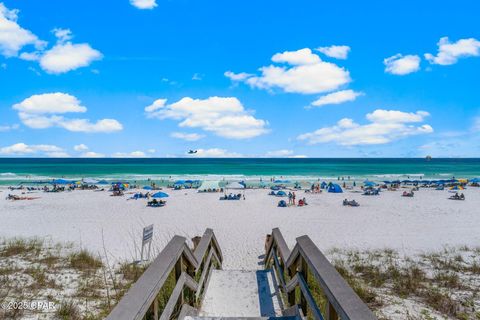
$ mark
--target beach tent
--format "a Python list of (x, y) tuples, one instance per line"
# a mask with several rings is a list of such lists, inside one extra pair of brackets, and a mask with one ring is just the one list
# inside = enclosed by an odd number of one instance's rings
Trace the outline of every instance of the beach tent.
[(86, 178), (81, 181), (85, 184), (95, 184), (99, 183), (99, 181), (91, 178)]
[(146, 190), (151, 190), (154, 189), (150, 186), (144, 186), (143, 189)]
[(281, 197), (286, 196), (287, 196), (286, 192), (282, 191), (278, 191), (276, 195), (277, 196), (283, 196)]
[(203, 191), (204, 192), (210, 190), (215, 190), (220, 189), (219, 182), (220, 181), (203, 181), (201, 185), (198, 189), (199, 191)]
[(182, 185), (186, 183), (186, 181), (182, 180), (178, 180), (173, 183), (176, 185)]
[(364, 185), (368, 187), (372, 187), (376, 185), (376, 183), (371, 181), (366, 180), (365, 182), (364, 180)]
[(327, 187), (327, 183), (324, 181), (322, 182), (320, 187), (322, 188), (320, 189), (325, 189)]
[(166, 193), (162, 192), (158, 192), (154, 194), (153, 193), (152, 198), (165, 198), (170, 196)]
[(385, 184), (390, 184), (393, 182), (386, 180), (382, 182)]
[(229, 182), (225, 187), (225, 189), (241, 190), (245, 189), (245, 185), (242, 184), (238, 182)]
[(333, 193), (342, 193), (343, 191), (339, 184), (332, 184), (334, 183), (330, 184), (328, 188), (328, 192)]
[(456, 186), (453, 186), (449, 189), (452, 190), (464, 190), (465, 188), (459, 185), (454, 185)]
[(270, 189), (276, 191), (276, 190), (280, 190), (281, 188), (278, 186), (274, 186), (270, 187)]
[(61, 185), (72, 184), (76, 182), (74, 180), (58, 179), (53, 179), (51, 183), (53, 184), (57, 184)]
[(480, 178), (474, 178), (468, 181), (472, 182), (470, 183), (480, 183)]

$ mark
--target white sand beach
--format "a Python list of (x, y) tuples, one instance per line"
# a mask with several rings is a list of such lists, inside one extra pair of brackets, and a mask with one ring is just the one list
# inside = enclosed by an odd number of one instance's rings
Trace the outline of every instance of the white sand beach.
[[(10, 191), (4, 188), (0, 194), (0, 237), (48, 237), (55, 241), (72, 242), (104, 256), (104, 247), (111, 261), (138, 259), (142, 228), (154, 223), (154, 246), (156, 251), (160, 250), (173, 235), (178, 234), (188, 238), (202, 234), (206, 227), (214, 229), (225, 257), (224, 269), (260, 269), (259, 258), (264, 252), (265, 235), (275, 227), (280, 227), (289, 245), (293, 246), (296, 237), (306, 234), (324, 251), (334, 247), (363, 249), (392, 248), (406, 254), (414, 254), (459, 245), (480, 246), (480, 188), (471, 187), (463, 191), (466, 201), (449, 201), (450, 192), (425, 189), (420, 189), (413, 198), (400, 197), (404, 189), (396, 191), (383, 191), (380, 196), (366, 196), (346, 190), (340, 194), (325, 193), (319, 194), (306, 194), (302, 191), (297, 191), (297, 199), (305, 196), (309, 205), (305, 207), (277, 208), (277, 202), (281, 199), (267, 195), (269, 190), (245, 190), (246, 200), (230, 201), (219, 201), (219, 193), (198, 193), (194, 190), (164, 190), (170, 194), (165, 207), (157, 208), (146, 207), (146, 200), (127, 200), (130, 194), (120, 197), (111, 197), (110, 192), (80, 191), (53, 193), (36, 192), (27, 194), (40, 199), (17, 201), (5, 200), (8, 193), (20, 195), (20, 191)], [(358, 200), (360, 207), (343, 207), (341, 201), (346, 198)]]

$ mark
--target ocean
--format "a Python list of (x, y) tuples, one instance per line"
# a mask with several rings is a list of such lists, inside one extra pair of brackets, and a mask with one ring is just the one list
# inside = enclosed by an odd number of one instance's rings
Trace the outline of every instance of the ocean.
[(417, 158), (398, 159), (362, 158), (349, 159), (345, 158), (312, 158), (300, 159), (268, 158), (203, 159), (181, 158), (119, 159), (115, 158), (89, 159), (70, 158), (66, 159), (36, 158), (0, 158), (0, 185), (11, 185), (23, 182), (42, 181), (60, 177), (71, 179), (91, 178), (113, 180), (143, 181), (152, 180), (170, 180), (186, 178), (205, 180), (244, 180), (269, 179), (273, 177), (294, 180), (335, 180), (342, 177), (353, 179), (387, 180), (392, 179), (444, 179), (453, 177), (460, 178), (480, 177), (480, 159), (433, 159), (429, 161)]

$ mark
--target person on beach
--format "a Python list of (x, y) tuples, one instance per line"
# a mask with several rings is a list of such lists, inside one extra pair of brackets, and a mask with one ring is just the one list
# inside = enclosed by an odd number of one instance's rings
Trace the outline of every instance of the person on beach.
[(292, 202), (294, 206), (295, 204), (295, 200), (296, 196), (294, 191), (293, 193), (292, 196)]

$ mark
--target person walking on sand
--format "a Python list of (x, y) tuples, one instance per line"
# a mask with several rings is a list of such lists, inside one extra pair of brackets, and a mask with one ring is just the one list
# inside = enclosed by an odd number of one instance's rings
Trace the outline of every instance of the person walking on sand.
[(295, 196), (296, 198), (295, 192), (293, 192), (292, 197), (292, 202), (294, 206), (295, 204)]
[(290, 191), (288, 194), (288, 202), (289, 200), (288, 204), (291, 205), (292, 203), (292, 194)]

